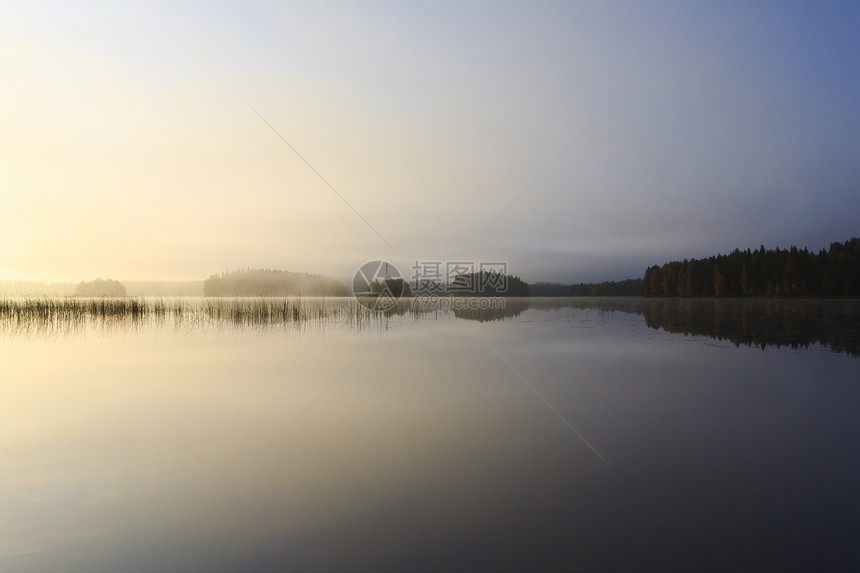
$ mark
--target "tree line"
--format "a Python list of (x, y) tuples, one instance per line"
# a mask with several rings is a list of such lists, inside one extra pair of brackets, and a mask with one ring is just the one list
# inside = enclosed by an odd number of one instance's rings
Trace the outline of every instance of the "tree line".
[(530, 286), (518, 276), (514, 275), (484, 270), (476, 272), (458, 274), (447, 288), (447, 294), (455, 296), (462, 296), (466, 297), (477, 296), (510, 297), (531, 297)]
[(763, 245), (756, 251), (735, 249), (732, 253), (700, 259), (667, 262), (661, 266), (654, 265), (646, 270), (643, 281), (643, 295), (657, 297), (738, 297), (751, 296), (784, 297), (860, 296), (860, 239), (854, 237), (843, 243), (836, 242), (816, 253), (792, 246), (789, 250), (766, 250)]
[(588, 296), (594, 297), (609, 296), (641, 296), (643, 292), (643, 279), (628, 279), (620, 281), (605, 281), (598, 283), (588, 283), (568, 284), (545, 282), (532, 283), (530, 286), (531, 296), (540, 297), (547, 297)]

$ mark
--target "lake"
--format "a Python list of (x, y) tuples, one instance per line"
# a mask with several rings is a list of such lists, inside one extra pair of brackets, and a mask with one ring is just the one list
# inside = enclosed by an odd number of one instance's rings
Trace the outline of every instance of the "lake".
[(5, 301), (0, 319), (0, 572), (206, 571), (689, 570), (858, 570), (860, 554), (860, 301), (619, 299), (509, 299), (504, 309), (399, 308), (385, 315), (364, 312), (351, 301), (170, 299), (115, 306), (54, 300)]

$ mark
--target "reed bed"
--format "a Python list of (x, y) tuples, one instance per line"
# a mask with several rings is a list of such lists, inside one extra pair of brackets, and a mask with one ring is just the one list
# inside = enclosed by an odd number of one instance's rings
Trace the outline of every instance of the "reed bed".
[[(370, 310), (351, 297), (143, 297), (86, 298), (82, 297), (46, 297), (0, 297), (0, 335), (66, 335), (88, 331), (119, 332), (169, 327), (186, 331), (207, 328), (255, 329), (324, 327), (360, 330), (371, 328), (387, 329), (392, 321), (400, 317), (407, 321), (452, 314), (437, 300), (429, 303), (413, 304), (414, 298), (404, 298), (385, 311)], [(520, 307), (512, 308), (515, 312), (488, 310), (470, 312), (452, 311), (460, 318), (495, 320), (523, 311)]]
[(65, 334), (87, 330), (138, 329), (151, 326), (185, 328), (219, 327), (258, 328), (317, 325), (344, 327), (356, 329), (384, 325), (391, 316), (407, 313), (409, 304), (404, 302), (396, 308), (384, 313), (369, 310), (351, 298), (256, 297), (252, 298), (133, 298), (27, 297), (0, 298), (0, 331), (9, 334)]

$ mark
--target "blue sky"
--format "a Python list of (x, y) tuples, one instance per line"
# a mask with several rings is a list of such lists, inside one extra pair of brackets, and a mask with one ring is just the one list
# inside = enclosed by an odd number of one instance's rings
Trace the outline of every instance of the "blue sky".
[[(182, 279), (248, 266), (348, 275), (365, 260), (387, 258), (404, 267), (419, 260), (503, 260), (526, 280), (588, 281), (639, 276), (651, 264), (751, 247), (799, 245), (817, 249), (859, 234), (860, 210), (860, 6), (849, 2), (437, 2), (420, 5), (393, 2), (177, 3), (143, 2), (10, 3), (0, 21), (0, 69), (4, 78), (0, 116), (0, 279), (77, 280), (95, 277)], [(259, 118), (260, 113), (376, 231), (368, 226)], [(511, 205), (471, 247), (479, 232)]]

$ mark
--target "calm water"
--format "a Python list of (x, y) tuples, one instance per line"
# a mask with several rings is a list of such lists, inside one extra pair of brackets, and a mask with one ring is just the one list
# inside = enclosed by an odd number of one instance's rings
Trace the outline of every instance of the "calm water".
[(61, 328), (32, 317), (0, 330), (0, 571), (108, 571), (465, 570), (856, 570), (860, 563), (860, 303), (853, 301), (668, 301), (569, 299), (510, 303), (509, 311), (405, 313), (374, 321), (338, 320), (266, 321), (204, 320), (186, 308), (181, 318), (81, 320)]

